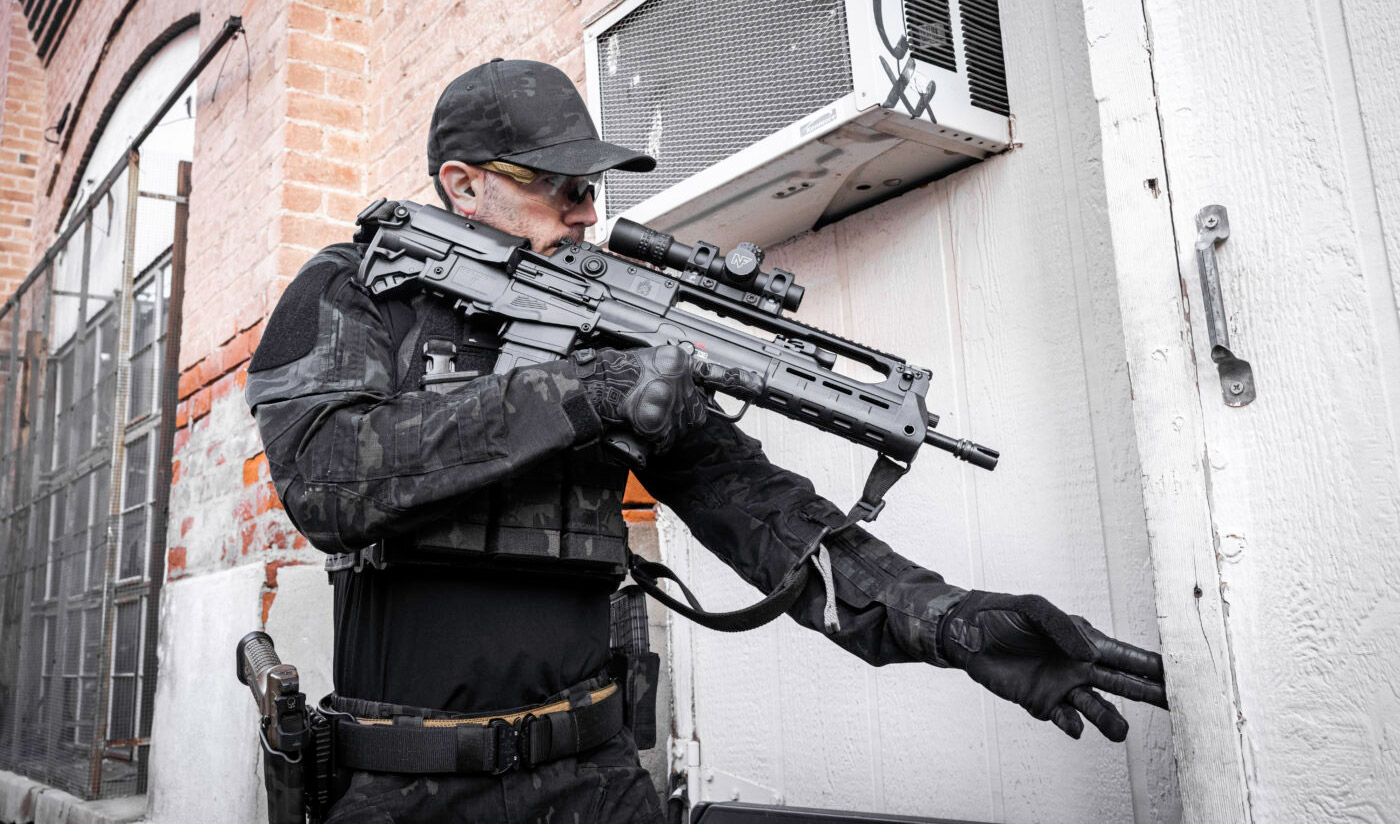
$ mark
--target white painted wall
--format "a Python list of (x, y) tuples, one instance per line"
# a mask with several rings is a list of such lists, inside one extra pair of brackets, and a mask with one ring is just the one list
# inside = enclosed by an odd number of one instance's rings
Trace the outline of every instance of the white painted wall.
[[(1127, 43), (1094, 42), (1094, 87), (1106, 110), (1144, 115), (1161, 125), (1153, 159), (1151, 130), (1103, 116), (1109, 201), (1122, 203), (1144, 169), (1164, 169), (1169, 214), (1114, 214), (1114, 244), (1150, 251), (1139, 232), (1174, 236), (1191, 326), (1160, 350), (1174, 360), (1180, 339), (1194, 356), (1195, 387), (1150, 365), (1159, 349), (1127, 327), (1136, 390), (1183, 410), (1182, 427), (1200, 447), (1194, 468), (1143, 450), (1150, 524), (1173, 528), (1156, 507), (1192, 521), (1208, 517), (1205, 546), (1197, 535), (1152, 546), (1170, 693), (1179, 722), (1176, 741), (1188, 821), (1390, 821), (1400, 807), (1400, 698), (1393, 687), (1400, 672), (1400, 562), (1393, 551), (1400, 542), (1400, 321), (1396, 308), (1400, 179), (1396, 63), (1400, 18), (1392, 2), (1325, 0), (1309, 4), (1254, 0), (1224, 4), (1146, 0), (1133, 27), (1129, 10), (1091, 4), (1091, 29), (1114, 39), (1136, 28), (1149, 48), (1153, 105), (1142, 107), (1119, 97), (1141, 95), (1141, 59)], [(1196, 210), (1213, 202), (1229, 208), (1232, 235), (1219, 250), (1233, 349), (1254, 366), (1259, 400), (1239, 410), (1225, 407), (1210, 357), (1192, 247)], [(1161, 283), (1119, 272), (1123, 311), (1165, 336)], [(1201, 500), (1174, 500), (1174, 487), (1199, 488)], [(1142, 436), (1155, 414), (1146, 410), (1137, 416)], [(1137, 65), (1138, 89), (1123, 82)], [(1187, 593), (1195, 585), (1205, 592), (1196, 604)]]
[[(809, 291), (799, 318), (907, 357), (935, 373), (929, 409), (944, 414), (942, 429), (1003, 450), (997, 472), (986, 474), (930, 450), (895, 490), (873, 531), (905, 555), (967, 587), (1042, 594), (1111, 633), (1149, 648), (1157, 645), (1146, 527), (1099, 152), (1099, 122), (1091, 90), (1081, 5), (1064, 0), (1007, 0), (1002, 12), (1018, 149), (770, 252), (769, 262), (796, 272)], [(775, 790), (787, 803), (923, 814), (983, 821), (1175, 821), (1179, 815), (1167, 713), (1142, 707), (1124, 708), (1133, 727), (1128, 743), (1116, 746), (1090, 732), (1078, 743), (984, 691), (961, 674), (914, 664), (873, 670), (815, 634), (784, 620), (756, 632), (733, 636), (673, 624), (679, 729), (690, 706), (705, 766)], [(745, 422), (775, 461), (809, 475), (823, 494), (844, 505), (853, 501), (874, 454), (769, 414)], [(662, 523), (665, 548), (712, 609), (737, 607), (756, 595), (669, 519)]]

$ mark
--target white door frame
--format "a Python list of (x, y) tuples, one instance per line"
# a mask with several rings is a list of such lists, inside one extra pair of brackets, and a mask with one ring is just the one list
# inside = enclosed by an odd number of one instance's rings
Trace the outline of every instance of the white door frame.
[(1191, 330), (1184, 315), (1182, 282), (1162, 274), (1179, 270), (1155, 90), (1148, 27), (1142, 4), (1112, 0), (1084, 0), (1092, 84), (1099, 104), (1105, 184), (1127, 353), (1133, 387), (1133, 415), (1140, 457), (1162, 646), (1166, 662), (1180, 790), (1185, 821), (1249, 821), (1244, 757), (1236, 721), (1236, 683), (1223, 612), (1205, 467), (1206, 443)]

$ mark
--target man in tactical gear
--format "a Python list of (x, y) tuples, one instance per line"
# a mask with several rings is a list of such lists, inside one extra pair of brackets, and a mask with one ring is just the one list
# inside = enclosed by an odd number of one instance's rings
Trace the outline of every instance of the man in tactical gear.
[[(848, 520), (805, 479), (768, 462), (758, 442), (706, 410), (681, 348), (579, 351), (567, 359), (493, 374), (499, 323), (460, 315), (429, 294), (373, 300), (356, 280), (364, 246), (346, 243), (325, 248), (307, 262), (280, 301), (249, 369), (246, 397), (255, 414), (273, 478), (290, 519), (328, 559), (335, 594), (334, 694), (326, 701), (340, 728), (337, 757), (352, 778), (327, 821), (658, 821), (661, 807), (639, 759), (609, 664), (609, 600), (626, 570), (626, 536), (620, 501), (628, 472), (598, 445), (610, 433), (627, 433), (650, 448), (641, 483), (683, 519), (697, 539), (757, 588), (768, 593), (820, 532)], [(1115, 742), (1126, 737), (1127, 723), (1096, 689), (1165, 707), (1161, 657), (1110, 638), (1041, 598), (962, 590), (906, 559), (857, 526), (828, 535), (838, 628), (828, 633), (835, 643), (874, 665), (915, 661), (962, 669), (989, 689), (1077, 738), (1086, 719)], [(535, 62), (493, 60), (453, 80), (437, 103), (428, 140), (429, 171), (448, 210), (524, 238), (542, 253), (575, 241), (596, 221), (592, 189), (603, 170), (650, 171), (653, 158), (601, 141), (575, 88), (558, 68)], [(814, 576), (788, 614), (811, 629), (824, 628), (825, 588)]]

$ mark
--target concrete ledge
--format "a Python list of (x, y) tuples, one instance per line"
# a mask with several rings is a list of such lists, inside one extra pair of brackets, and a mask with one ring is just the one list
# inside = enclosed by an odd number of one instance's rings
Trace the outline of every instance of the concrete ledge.
[(84, 801), (65, 792), (10, 772), (0, 771), (0, 824), (126, 824), (143, 820), (146, 810), (146, 796), (136, 796), (96, 801)]

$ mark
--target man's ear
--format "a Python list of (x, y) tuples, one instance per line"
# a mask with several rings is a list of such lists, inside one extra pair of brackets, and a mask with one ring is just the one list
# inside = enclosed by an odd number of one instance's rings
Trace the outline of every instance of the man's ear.
[(482, 182), (485, 172), (479, 168), (459, 161), (447, 161), (440, 166), (438, 178), (455, 213), (468, 217), (473, 216), (479, 208), (479, 194), (482, 189)]

